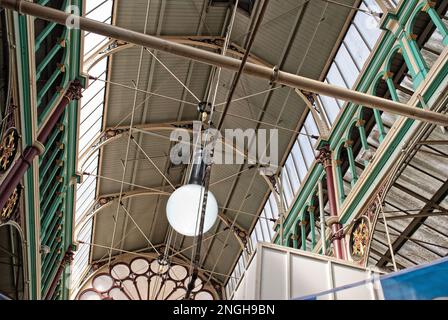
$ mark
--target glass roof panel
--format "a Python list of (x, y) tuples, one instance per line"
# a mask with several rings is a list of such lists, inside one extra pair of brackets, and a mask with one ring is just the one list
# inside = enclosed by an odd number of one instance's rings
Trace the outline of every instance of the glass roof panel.
[[(78, 148), (79, 152), (78, 167), (79, 171), (97, 175), (98, 167), (99, 152), (88, 148), (100, 132), (102, 128), (102, 119), (104, 110), (103, 106), (105, 94), (105, 86), (104, 82), (98, 81), (92, 81), (84, 91), (80, 104), (81, 108), (80, 112), (79, 143)], [(92, 232), (92, 217), (86, 218), (91, 211), (96, 195), (96, 188), (97, 182), (95, 176), (88, 176), (84, 175), (84, 179), (82, 183), (78, 185), (76, 200), (75, 225), (80, 231), (75, 234), (77, 242), (80, 242), (78, 249), (75, 253), (71, 277), (71, 288), (75, 290), (79, 287), (88, 269), (90, 247)], [(114, 0), (85, 0), (85, 16), (95, 20), (107, 23), (111, 23), (112, 11)], [(90, 33), (86, 33), (84, 37), (84, 60), (107, 42), (108, 38)], [(91, 75), (106, 81), (107, 60), (103, 59), (87, 72)], [(85, 152), (93, 150), (89, 157), (85, 157)]]

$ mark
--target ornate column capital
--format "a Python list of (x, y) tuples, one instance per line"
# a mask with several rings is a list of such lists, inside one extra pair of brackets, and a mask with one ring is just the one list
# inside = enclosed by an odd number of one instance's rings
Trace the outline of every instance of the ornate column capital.
[(423, 6), (421, 10), (424, 12), (427, 12), (430, 8), (434, 8), (436, 4), (435, 2), (431, 1), (427, 1), (427, 3)]
[(412, 40), (414, 41), (416, 40), (418, 36), (415, 34), (411, 33), (407, 33), (406, 35), (406, 39), (408, 40)]
[(319, 149), (319, 154), (317, 158), (318, 162), (322, 164), (325, 167), (323, 168), (331, 167), (332, 165), (331, 152), (328, 145)]
[(65, 254), (63, 259), (61, 263), (62, 268), (63, 267), (67, 267), (66, 266), (71, 264), (71, 263), (74, 259), (74, 254), (72, 250), (71, 251), (71, 247)]
[(331, 217), (327, 217), (325, 222), (326, 222), (327, 227), (330, 227), (330, 229), (332, 225), (340, 223), (339, 222), (339, 218), (336, 216), (329, 216)]
[(349, 148), (353, 146), (353, 142), (352, 140), (348, 140), (344, 143), (344, 147), (347, 148)]
[(385, 71), (387, 72), (384, 72), (383, 77), (384, 80), (391, 79), (394, 75), (395, 74), (389, 71)]
[(362, 119), (360, 119), (356, 121), (356, 125), (357, 127), (361, 127), (365, 125), (366, 121)]
[(70, 101), (75, 100), (80, 100), (82, 97), (82, 86), (80, 82), (81, 81), (75, 80), (73, 81), (72, 81), (64, 96), (66, 98)]
[(305, 91), (302, 91), (302, 92), (306, 98), (310, 101), (310, 103), (314, 105), (315, 103), (315, 99), (313, 93)]

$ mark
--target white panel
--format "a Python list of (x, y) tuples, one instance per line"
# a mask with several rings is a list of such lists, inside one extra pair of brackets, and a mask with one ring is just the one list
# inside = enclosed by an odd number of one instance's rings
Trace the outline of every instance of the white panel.
[[(362, 270), (342, 265), (333, 264), (333, 270), (334, 284), (336, 288), (342, 286), (352, 284), (361, 281), (367, 280), (369, 276), (367, 271)], [(336, 292), (336, 300), (369, 300), (373, 298), (370, 287), (367, 285), (361, 285), (349, 289)]]
[(291, 283), (292, 297), (296, 298), (319, 293), (331, 289), (328, 274), (328, 262), (310, 258), (291, 253)]
[[(287, 257), (286, 252), (275, 250), (268, 248), (263, 248), (262, 253), (261, 273), (260, 296), (261, 300), (283, 300), (288, 299), (287, 290), (286, 277), (284, 273), (286, 269)], [(260, 255), (260, 252), (256, 253)]]
[[(259, 297), (263, 300), (282, 300), (302, 298), (308, 296), (318, 295), (322, 292), (369, 279), (370, 271), (345, 263), (341, 263), (325, 257), (308, 253), (304, 253), (298, 250), (270, 244), (258, 243), (257, 251), (248, 268), (243, 274), (243, 278), (234, 296), (233, 300), (255, 300)], [(337, 292), (318, 296), (317, 300), (344, 299), (356, 300), (361, 299), (368, 300), (375, 299), (371, 284), (367, 284)], [(288, 287), (292, 296), (288, 298)], [(290, 279), (288, 279), (287, 271), (290, 275)], [(255, 291), (259, 289), (259, 295)], [(288, 254), (291, 260), (288, 261)]]
[(257, 265), (255, 257), (250, 264), (245, 274), (246, 281), (245, 286), (245, 299), (248, 300), (254, 300), (256, 296), (256, 289), (257, 275), (256, 273)]

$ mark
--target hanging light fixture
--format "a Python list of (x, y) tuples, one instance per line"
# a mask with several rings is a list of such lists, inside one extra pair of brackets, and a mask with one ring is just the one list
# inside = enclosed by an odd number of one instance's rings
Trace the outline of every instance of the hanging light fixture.
[[(206, 189), (203, 184), (203, 179), (205, 168), (205, 164), (202, 158), (202, 150), (198, 150), (195, 154), (190, 177), (189, 182), (172, 193), (168, 200), (166, 208), (167, 217), (170, 224), (177, 232), (186, 236), (197, 236), (201, 233), (199, 229), (200, 224), (202, 209), (205, 197), (204, 197)], [(205, 234), (214, 224), (218, 215), (218, 205), (215, 197), (209, 190), (207, 196), (203, 230)]]

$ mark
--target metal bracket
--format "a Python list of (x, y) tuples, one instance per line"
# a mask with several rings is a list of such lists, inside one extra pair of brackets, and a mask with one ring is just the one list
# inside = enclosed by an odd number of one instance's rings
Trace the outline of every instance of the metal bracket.
[(278, 81), (279, 75), (279, 66), (277, 65), (275, 65), (272, 70), (272, 74), (270, 80), (270, 85), (272, 85)]

